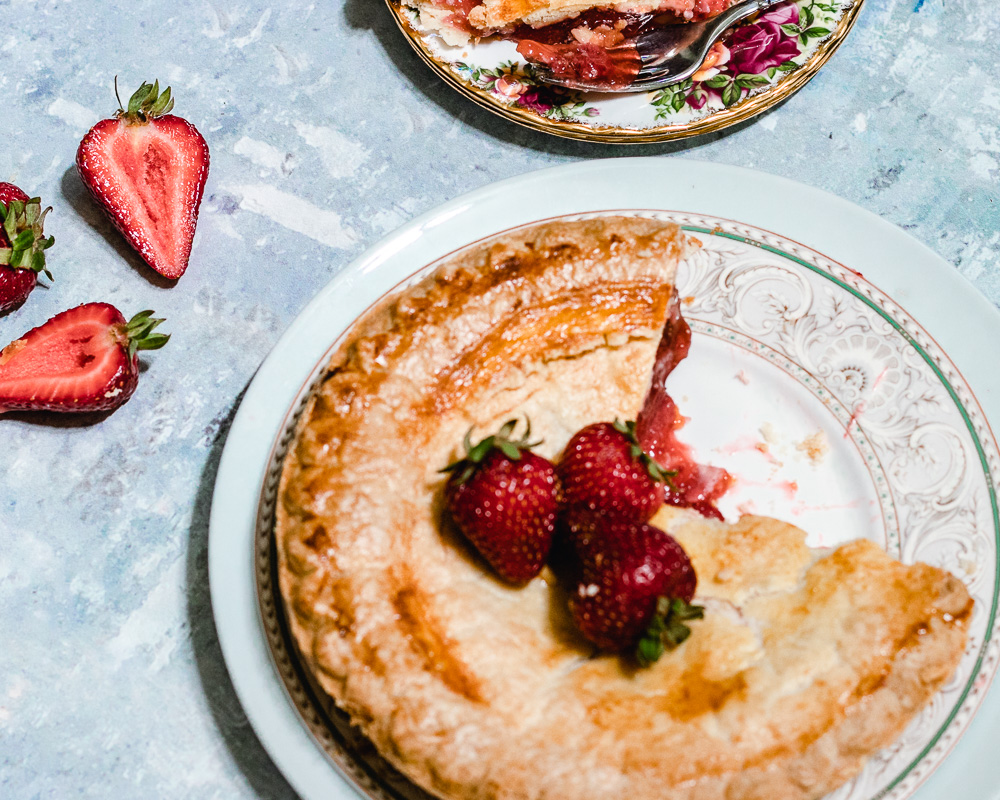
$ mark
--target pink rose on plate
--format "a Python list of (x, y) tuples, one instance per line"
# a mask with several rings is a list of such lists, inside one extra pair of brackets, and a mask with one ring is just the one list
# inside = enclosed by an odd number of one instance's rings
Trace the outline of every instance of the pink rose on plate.
[(512, 75), (503, 75), (496, 80), (493, 87), (495, 92), (508, 99), (514, 99), (523, 95), (529, 87)]
[(729, 38), (730, 70), (736, 73), (760, 74), (772, 67), (777, 67), (801, 54), (796, 37), (787, 35), (780, 26), (788, 24), (797, 24), (799, 20), (798, 8), (793, 2), (776, 7), (762, 16), (754, 23), (736, 29)]
[(798, 25), (800, 18), (798, 6), (795, 2), (789, 2), (772, 7), (760, 16), (758, 21), (765, 21), (772, 22), (778, 25), (791, 24)]
[(552, 109), (553, 105), (543, 102), (540, 98), (540, 93), (536, 90), (521, 95), (517, 100), (518, 104), (539, 113), (544, 113)]
[(697, 89), (686, 97), (687, 105), (696, 110), (702, 109), (708, 101), (709, 93), (703, 90)]

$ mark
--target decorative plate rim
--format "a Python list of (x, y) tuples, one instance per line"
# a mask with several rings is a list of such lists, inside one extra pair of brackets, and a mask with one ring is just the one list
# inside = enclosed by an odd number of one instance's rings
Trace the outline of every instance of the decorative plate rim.
[[(951, 344), (938, 344), (975, 389), (985, 431), (992, 437), (987, 408), (997, 417), (1000, 380), (976, 362), (964, 337), (971, 326), (939, 314), (962, 307), (975, 322), (1000, 329), (1000, 314), (936, 255), (903, 232), (839, 198), (792, 181), (743, 169), (677, 159), (620, 159), (613, 162), (588, 162), (533, 173), (492, 185), (459, 198), (411, 222), (363, 255), (326, 287), (300, 315), (259, 370), (236, 416), (220, 465), (213, 502), (209, 551), (210, 580), (220, 642), (235, 688), (257, 733), (284, 773), (304, 797), (347, 797), (353, 795), (312, 739), (289, 700), (272, 662), (257, 604), (254, 556), (251, 544), (267, 456), (301, 383), (304, 359), (318, 365), (331, 340), (298, 348), (293, 358), (289, 350), (308, 341), (310, 328), (320, 323), (321, 309), (348, 297), (352, 321), (376, 296), (362, 287), (373, 269), (387, 262), (394, 263), (388, 274), (404, 280), (413, 268), (401, 275), (399, 265), (404, 250), (433, 253), (434, 258), (412, 255), (424, 264), (443, 258), (447, 253), (485, 235), (528, 222), (525, 212), (509, 208), (512, 195), (560, 180), (591, 182), (603, 178), (608, 201), (595, 208), (594, 201), (572, 195), (553, 204), (553, 216), (582, 215), (599, 211), (683, 208), (708, 215), (743, 220), (762, 231), (787, 230), (780, 238), (794, 242), (809, 241), (807, 248), (836, 263), (863, 267), (894, 304), (895, 286), (909, 287), (918, 273), (937, 281), (938, 291), (932, 305), (913, 299), (921, 326)], [(970, 781), (986, 790), (989, 771), (1000, 773), (1000, 765), (981, 756), (986, 740), (980, 736), (951, 756), (931, 781)], [(759, 206), (763, 196), (781, 200), (790, 192), (800, 194), (812, 214), (820, 210), (867, 233), (865, 250), (818, 227), (810, 213)], [(655, 190), (617, 185), (623, 170), (641, 175), (656, 172), (668, 189)], [(723, 200), (701, 187), (725, 176), (733, 188)], [(977, 730), (1000, 730), (999, 714), (973, 722)], [(885, 252), (894, 252), (907, 269), (885, 263)], [(510, 225), (489, 217), (489, 211), (514, 220)], [(989, 697), (987, 701), (996, 712), (1000, 698)], [(985, 698), (987, 685), (978, 685), (976, 694)], [(652, 204), (647, 197), (660, 193), (665, 195)], [(464, 232), (456, 239), (456, 222)], [(829, 246), (812, 246), (816, 238)]]
[(847, 8), (835, 31), (819, 45), (803, 66), (773, 87), (747, 97), (730, 107), (693, 121), (641, 128), (588, 126), (582, 123), (547, 119), (526, 109), (502, 103), (490, 93), (462, 80), (436, 58), (422, 38), (401, 12), (401, 0), (384, 0), (401, 32), (421, 59), (448, 85), (479, 106), (521, 126), (564, 138), (600, 143), (623, 144), (646, 144), (673, 141), (716, 132), (753, 118), (789, 98), (807, 84), (829, 60), (852, 30), (866, 0), (856, 0)]

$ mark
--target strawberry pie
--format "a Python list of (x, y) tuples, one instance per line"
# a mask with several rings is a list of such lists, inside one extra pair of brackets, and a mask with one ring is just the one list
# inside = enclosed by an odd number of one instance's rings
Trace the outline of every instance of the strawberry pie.
[[(810, 550), (802, 531), (782, 521), (752, 516), (726, 523), (714, 506), (730, 480), (723, 469), (698, 464), (675, 434), (679, 414), (665, 387), (672, 367), (686, 355), (690, 333), (680, 314), (674, 284), (677, 264), (696, 243), (671, 224), (643, 218), (605, 217), (526, 227), (468, 247), (427, 277), (376, 304), (348, 330), (301, 418), (283, 469), (275, 530), (280, 589), (301, 661), (384, 757), (416, 785), (445, 800), (593, 800), (814, 800), (858, 774), (871, 754), (891, 744), (952, 674), (964, 650), (972, 602), (961, 580), (925, 564), (903, 565), (866, 540), (829, 550)], [(477, 7), (512, 8), (520, 3), (499, 1)]]

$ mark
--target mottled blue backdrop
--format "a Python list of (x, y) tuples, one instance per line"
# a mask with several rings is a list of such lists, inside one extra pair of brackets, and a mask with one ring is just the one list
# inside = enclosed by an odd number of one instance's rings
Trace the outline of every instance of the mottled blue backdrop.
[[(49, 257), (55, 281), (0, 321), (0, 347), (61, 310), (86, 301), (111, 301), (129, 315), (148, 306), (167, 318), (174, 339), (165, 350), (149, 355), (138, 393), (123, 410), (97, 421), (40, 424), (20, 414), (0, 420), (0, 798), (286, 798), (294, 796), (251, 732), (226, 675), (211, 614), (205, 555), (212, 484), (230, 419), (257, 365), (312, 295), (362, 250), (411, 217), (468, 190), (536, 168), (588, 158), (628, 155), (678, 155), (761, 169), (828, 189), (906, 229), (949, 261), (996, 303), (1000, 300), (998, 181), (1000, 177), (1000, 16), (987, 0), (868, 0), (850, 37), (816, 79), (782, 106), (729, 132), (685, 143), (624, 149), (558, 140), (493, 117), (448, 89), (410, 51), (380, 0), (264, 3), (254, 0), (98, 2), (94, 0), (0, 0), (0, 180), (12, 181), (56, 207), (47, 226), (58, 242)], [(72, 165), (77, 144), (90, 125), (117, 108), (111, 84), (117, 74), (125, 96), (147, 78), (173, 86), (177, 112), (196, 123), (210, 144), (212, 164), (190, 268), (176, 286), (169, 286), (142, 264), (87, 197)]]

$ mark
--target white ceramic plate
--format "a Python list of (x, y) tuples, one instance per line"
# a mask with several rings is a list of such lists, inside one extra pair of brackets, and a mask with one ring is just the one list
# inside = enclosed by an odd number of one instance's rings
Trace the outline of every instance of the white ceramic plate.
[[(304, 310), (258, 371), (234, 421), (220, 465), (212, 511), (209, 560), (212, 595), (220, 641), (237, 691), (259, 738), (303, 798), (397, 797), (410, 794), (358, 741), (350, 739), (303, 682), (292, 652), (283, 647), (270, 589), (267, 545), (275, 475), (297, 409), (335, 340), (360, 313), (393, 287), (468, 243), (541, 218), (626, 212), (674, 219), (702, 241), (704, 248), (684, 265), (678, 283), (695, 336), (690, 356), (670, 379), (671, 391), (691, 421), (682, 434), (702, 459), (730, 468), (739, 481), (721, 508), (729, 517), (748, 510), (790, 519), (810, 531), (813, 544), (829, 545), (858, 535), (873, 538), (902, 560), (935, 562), (963, 578), (977, 602), (969, 646), (955, 677), (893, 747), (873, 759), (861, 777), (830, 796), (839, 800), (930, 800), (957, 791), (964, 800), (1000, 799), (1000, 763), (990, 754), (1000, 733), (1000, 698), (994, 693), (977, 719), (1000, 656), (996, 617), (998, 534), (996, 483), (1000, 462), (989, 421), (1000, 419), (1000, 381), (987, 345), (1000, 333), (1000, 315), (945, 262), (901, 231), (845, 201), (787, 180), (732, 167), (671, 159), (629, 159), (578, 164), (523, 176), (467, 194), (404, 226), (345, 269)], [(825, 442), (827, 453), (819, 456), (810, 443)]]

